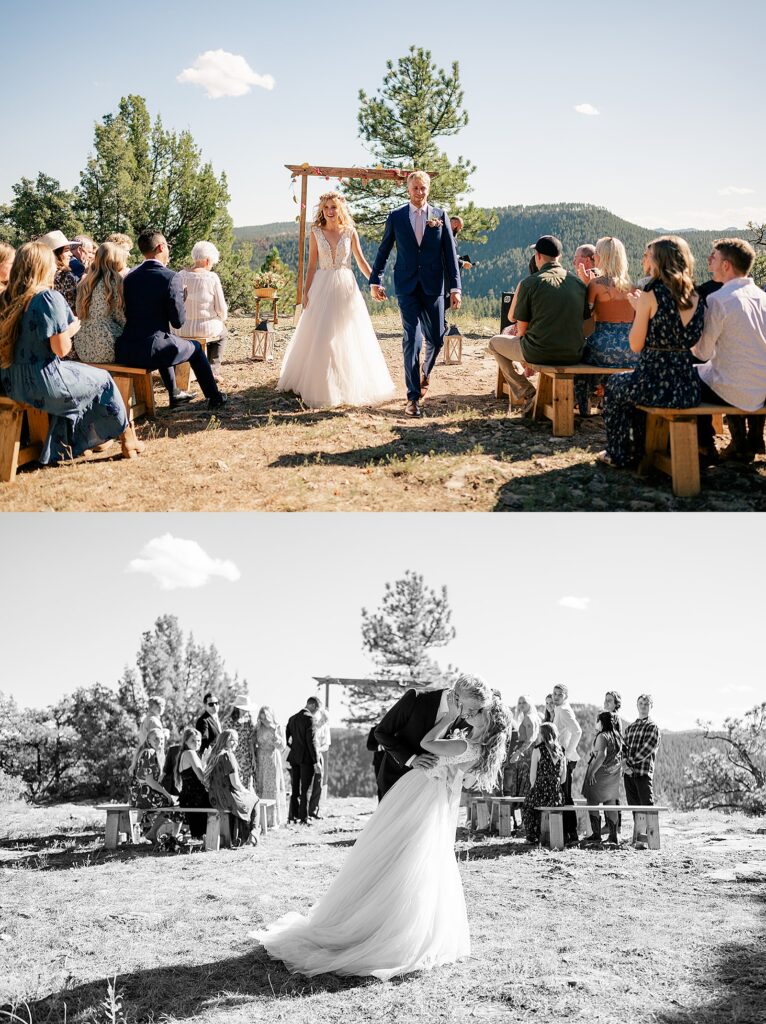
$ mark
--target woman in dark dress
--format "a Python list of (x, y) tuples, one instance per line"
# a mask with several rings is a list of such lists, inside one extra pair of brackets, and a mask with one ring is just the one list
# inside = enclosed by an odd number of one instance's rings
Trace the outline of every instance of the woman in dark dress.
[(254, 792), (244, 787), (240, 775), (235, 752), (239, 739), (236, 729), (224, 729), (217, 738), (211, 752), (205, 772), (205, 782), (207, 786), (211, 806), (229, 814), (232, 846), (236, 847), (247, 844), (256, 845), (258, 841), (254, 828), (256, 811), (259, 800)]
[(527, 841), (533, 844), (540, 843), (540, 814), (535, 808), (540, 807), (562, 806), (564, 802), (562, 786), (566, 779), (567, 766), (564, 752), (558, 742), (558, 730), (552, 722), (545, 722), (540, 725), (539, 742), (533, 747), (530, 765), (530, 790), (522, 807), (522, 821), (525, 828)]
[[(131, 806), (144, 809), (170, 806), (173, 802), (172, 797), (160, 782), (164, 752), (164, 733), (157, 729), (151, 729), (148, 734), (145, 742), (138, 756), (135, 772), (131, 780), (129, 802)], [(151, 843), (156, 840), (157, 832), (161, 825), (170, 820), (165, 814), (158, 813), (143, 816), (142, 821), (142, 833)]]
[[(184, 731), (180, 748), (176, 762), (174, 775), (176, 787), (179, 791), (179, 805), (183, 807), (193, 807), (198, 808), (211, 806), (205, 782), (204, 770), (198, 753), (201, 743), (201, 734), (196, 728), (187, 727)], [(193, 838), (200, 839), (205, 836), (208, 815), (200, 814), (186, 814), (185, 819)]]
[(690, 408), (700, 403), (700, 381), (690, 350), (700, 339), (704, 321), (704, 306), (695, 290), (693, 278), (694, 260), (687, 243), (678, 236), (661, 236), (648, 244), (646, 254), (653, 276), (644, 291), (631, 294), (629, 298), (637, 313), (629, 337), (631, 349), (640, 354), (636, 368), (632, 373), (613, 376), (606, 386), (604, 416), (607, 438), (607, 449), (598, 455), (599, 461), (610, 466), (623, 467), (635, 465), (644, 452), (646, 414), (636, 409), (637, 404), (669, 408)]
[[(597, 731), (593, 741), (592, 749), (586, 770), (586, 775), (582, 785), (582, 792), (588, 804), (618, 804), (621, 773), (621, 756), (623, 741), (621, 731), (614, 725), (618, 717), (607, 710), (598, 715), (596, 725)], [(587, 844), (602, 843), (600, 811), (590, 811), (591, 834), (583, 841)], [(618, 845), (618, 812), (605, 812), (605, 817), (609, 826), (609, 843)]]

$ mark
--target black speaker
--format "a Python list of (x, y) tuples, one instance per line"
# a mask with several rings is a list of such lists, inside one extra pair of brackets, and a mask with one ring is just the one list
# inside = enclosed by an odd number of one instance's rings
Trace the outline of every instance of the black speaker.
[(502, 295), (500, 315), (500, 334), (510, 324), (509, 313), (510, 308), (514, 293), (513, 290), (509, 292), (503, 292)]

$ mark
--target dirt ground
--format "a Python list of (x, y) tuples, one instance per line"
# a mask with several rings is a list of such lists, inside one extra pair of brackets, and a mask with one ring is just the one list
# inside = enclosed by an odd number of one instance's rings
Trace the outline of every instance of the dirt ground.
[(140, 459), (125, 461), (115, 455), (89, 455), (75, 462), (50, 468), (24, 467), (12, 484), (0, 485), (0, 511), (124, 511), (492, 511), (612, 511), (694, 510), (747, 511), (766, 509), (766, 459), (760, 457), (753, 465), (720, 465), (704, 473), (702, 494), (692, 499), (673, 498), (669, 478), (661, 475), (647, 479), (597, 465), (593, 456), (606, 445), (601, 416), (577, 419), (574, 438), (552, 438), (549, 422), (535, 423), (507, 410), (507, 401), (494, 398), (496, 365), (486, 346), (495, 329), (494, 321), (455, 318), (465, 336), (461, 365), (436, 365), (422, 420), (405, 419), (400, 327), (397, 316), (387, 315), (374, 321), (400, 397), (378, 408), (310, 411), (294, 395), (275, 392), (281, 359), (293, 328), (279, 326), (274, 362), (254, 362), (250, 357), (253, 319), (233, 320), (222, 385), (232, 400), (220, 416), (209, 414), (200, 393), (192, 404), (170, 412), (165, 391), (156, 380), (157, 420), (140, 422), (137, 432), (149, 444)]

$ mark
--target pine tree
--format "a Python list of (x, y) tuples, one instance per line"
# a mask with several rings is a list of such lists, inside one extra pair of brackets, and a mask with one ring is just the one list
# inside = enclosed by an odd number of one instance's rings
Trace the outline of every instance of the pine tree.
[[(461, 238), (475, 241), (496, 224), (496, 214), (479, 209), (463, 199), (470, 190), (469, 179), (476, 167), (460, 155), (453, 164), (438, 147), (437, 140), (457, 135), (468, 123), (468, 114), (463, 108), (463, 92), (460, 86), (459, 63), (454, 61), (449, 71), (437, 68), (430, 51), (412, 46), (407, 55), (395, 62), (387, 61), (386, 72), (380, 92), (371, 98), (362, 89), (359, 94), (360, 108), (358, 116), (359, 133), (379, 166), (385, 168), (421, 169), (438, 173), (431, 186), (429, 201), (447, 208), (450, 213), (460, 213), (465, 223)], [(368, 238), (379, 238), (387, 215), (394, 204), (406, 198), (404, 182), (350, 179), (343, 187), (359, 228)]]
[(34, 180), (24, 177), (12, 187), (13, 199), (9, 206), (3, 206), (0, 217), (3, 222), (2, 237), (13, 245), (17, 246), (51, 230), (60, 230), (68, 237), (72, 237), (83, 228), (73, 209), (75, 193), (62, 188), (58, 180), (40, 172)]

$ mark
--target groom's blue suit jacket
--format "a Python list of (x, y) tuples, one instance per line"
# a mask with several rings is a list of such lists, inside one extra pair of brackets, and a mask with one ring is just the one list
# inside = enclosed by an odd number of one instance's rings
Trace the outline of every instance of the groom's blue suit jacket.
[(369, 281), (370, 285), (379, 285), (385, 266), (394, 244), (397, 250), (394, 272), (394, 287), (397, 295), (412, 294), (419, 284), (425, 294), (435, 296), (461, 287), (459, 270), (454, 238), (449, 221), (443, 210), (429, 204), (427, 211), (428, 219), (439, 219), (439, 226), (432, 227), (426, 226), (420, 247), (411, 224), (408, 204), (391, 212), (388, 217)]

